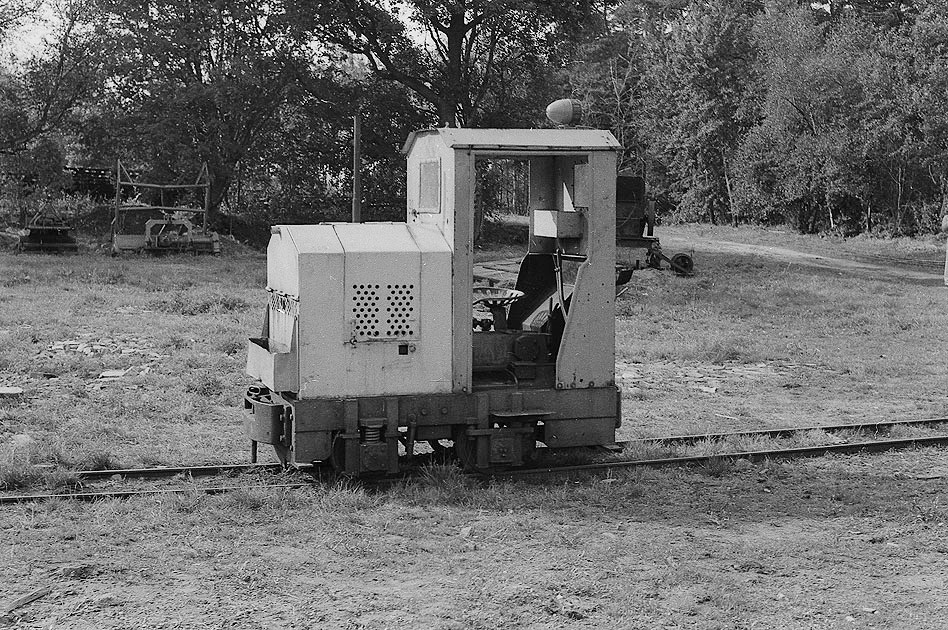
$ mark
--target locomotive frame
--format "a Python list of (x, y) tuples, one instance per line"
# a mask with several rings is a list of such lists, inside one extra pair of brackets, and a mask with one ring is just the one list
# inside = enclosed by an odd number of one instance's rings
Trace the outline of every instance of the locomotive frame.
[[(262, 335), (249, 341), (247, 372), (259, 381), (245, 394), (245, 430), (253, 443), (272, 443), (281, 461), (294, 465), (330, 460), (338, 470), (353, 475), (396, 472), (400, 465), (400, 444), (410, 459), (417, 443), (453, 440), (458, 457), (467, 468), (484, 470), (521, 465), (530, 458), (538, 441), (551, 448), (612, 444), (621, 419), (620, 394), (615, 384), (615, 299), (616, 139), (607, 131), (583, 129), (524, 130), (434, 129), (412, 133), (405, 145), (408, 178), (406, 223), (274, 226), (268, 252), (268, 300)], [(516, 158), (530, 163), (530, 238), (513, 293), (491, 296), (473, 284), (474, 164), (478, 158)], [(474, 319), (474, 302), (486, 302), (492, 317)]]

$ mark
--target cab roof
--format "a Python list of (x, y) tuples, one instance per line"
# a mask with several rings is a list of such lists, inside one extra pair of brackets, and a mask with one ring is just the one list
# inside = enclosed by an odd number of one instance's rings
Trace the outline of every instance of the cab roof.
[(403, 147), (402, 152), (408, 154), (416, 141), (420, 138), (436, 136), (448, 147), (456, 150), (463, 149), (486, 151), (571, 151), (613, 151), (620, 148), (620, 144), (609, 131), (594, 129), (481, 129), (459, 128), (438, 128), (415, 131), (410, 134)]

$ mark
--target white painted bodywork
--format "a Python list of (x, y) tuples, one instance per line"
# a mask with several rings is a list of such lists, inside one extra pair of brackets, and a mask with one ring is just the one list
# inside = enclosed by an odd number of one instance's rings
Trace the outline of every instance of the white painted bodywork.
[(298, 398), (361, 396), (418, 393), (439, 393), (451, 391), (450, 301), (451, 259), (449, 246), (438, 229), (426, 226), (411, 226), (401, 223), (350, 224), (336, 223), (300, 226), (277, 226), (268, 247), (268, 290), (296, 299), (299, 305), (296, 317), (269, 306), (269, 335), (271, 353), (284, 350), (295, 329), (295, 353), (299, 371)]
[[(615, 204), (616, 151), (620, 145), (609, 131), (590, 129), (468, 129), (440, 128), (413, 132), (402, 149), (407, 155), (407, 207), (409, 224), (438, 226), (453, 249), (453, 276), (451, 292), (453, 305), (453, 391), (464, 392), (472, 391), (472, 296), (475, 164), (477, 158), (506, 158), (527, 159), (530, 163), (530, 212), (540, 211), (545, 221), (540, 234), (577, 241), (585, 260), (579, 268), (579, 288), (573, 295), (574, 305), (568, 317), (556, 368), (556, 381), (559, 388), (595, 387), (614, 383), (615, 331), (614, 316)], [(440, 166), (438, 208), (433, 207), (429, 187), (434, 178), (422, 176), (435, 163)], [(531, 223), (531, 233), (536, 235), (535, 226)]]
[(294, 392), (299, 399), (473, 392), (472, 345), (473, 215), (476, 158), (524, 158), (530, 161), (530, 202), (532, 235), (556, 240), (557, 251), (568, 251), (580, 264), (556, 364), (556, 388), (589, 388), (614, 384), (615, 160), (618, 143), (608, 131), (575, 129), (535, 130), (433, 129), (413, 133), (407, 141), (407, 223), (328, 224), (275, 227), (268, 249), (268, 289), (271, 293), (266, 345), (251, 343), (248, 372), (273, 390)]

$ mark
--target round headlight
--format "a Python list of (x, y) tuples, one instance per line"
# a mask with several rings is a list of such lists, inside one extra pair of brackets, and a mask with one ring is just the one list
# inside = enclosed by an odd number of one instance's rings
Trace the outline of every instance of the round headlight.
[(556, 124), (570, 126), (579, 124), (582, 116), (582, 105), (580, 101), (573, 99), (559, 99), (548, 105), (546, 109), (546, 114), (547, 118)]

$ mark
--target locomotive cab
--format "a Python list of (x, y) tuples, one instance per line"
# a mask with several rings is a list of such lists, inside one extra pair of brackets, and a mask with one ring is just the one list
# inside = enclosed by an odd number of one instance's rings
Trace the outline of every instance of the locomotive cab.
[[(583, 129), (530, 130), (444, 129), (415, 131), (407, 140), (407, 212), (405, 223), (328, 223), (304, 226), (274, 226), (268, 250), (268, 300), (262, 334), (249, 342), (247, 372), (260, 382), (245, 395), (245, 426), (251, 441), (273, 444), (281, 460), (294, 465), (329, 460), (349, 474), (398, 471), (400, 446), (410, 458), (417, 443), (452, 439), (462, 464), (482, 470), (523, 464), (538, 442), (553, 447), (612, 444), (619, 421), (619, 394), (614, 382), (615, 210), (616, 141), (609, 132)], [(473, 256), (475, 161), (480, 158), (513, 158), (529, 162), (530, 236), (514, 288), (486, 287), (475, 282)]]

